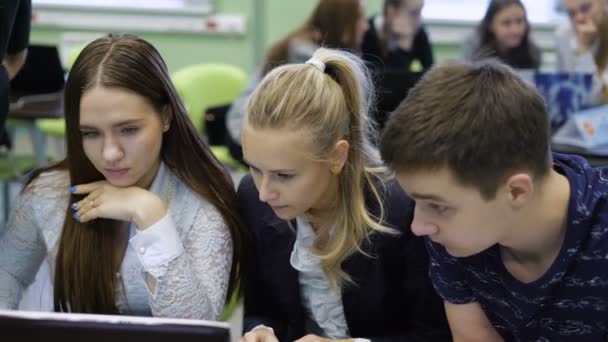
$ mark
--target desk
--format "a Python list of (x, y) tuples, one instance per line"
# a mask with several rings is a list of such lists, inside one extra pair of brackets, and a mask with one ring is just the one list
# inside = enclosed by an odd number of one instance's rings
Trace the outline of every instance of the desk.
[(63, 102), (63, 90), (55, 93), (31, 95), (17, 97), (11, 96), (8, 118), (22, 121), (29, 130), (31, 135), (36, 164), (39, 167), (47, 164), (48, 160), (46, 154), (46, 150), (43, 133), (35, 122), (39, 119), (60, 118), (64, 117)]
[(608, 154), (604, 155), (593, 154), (587, 151), (571, 146), (553, 143), (551, 147), (553, 151), (558, 153), (573, 154), (578, 155), (585, 158), (589, 163), (593, 167), (608, 167)]

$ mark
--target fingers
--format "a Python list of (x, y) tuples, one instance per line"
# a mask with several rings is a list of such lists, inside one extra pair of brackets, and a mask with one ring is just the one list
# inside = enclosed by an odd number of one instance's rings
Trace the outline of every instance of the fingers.
[(260, 341), (261, 342), (262, 340), (260, 337), (258, 340), (258, 334), (255, 333), (257, 332), (251, 331), (245, 334), (240, 338), (240, 342), (256, 342)]
[(95, 191), (84, 198), (80, 201), (76, 202), (71, 205), (71, 209), (73, 210), (73, 218), (80, 222), (85, 222), (89, 221), (98, 217), (98, 207), (103, 203), (103, 199), (99, 191)]
[(273, 334), (272, 334), (268, 333), (270, 334), (265, 335), (264, 342), (278, 342), (278, 341), (277, 337)]
[(101, 187), (108, 182), (106, 181), (98, 181), (92, 183), (76, 185), (69, 188), (70, 193), (75, 194), (87, 194), (92, 192)]
[(278, 342), (277, 337), (271, 332), (264, 329), (256, 329), (251, 331), (250, 331), (243, 335), (239, 340), (239, 342)]
[(318, 336), (313, 334), (309, 334), (295, 341), (296, 342), (318, 342), (323, 340)]

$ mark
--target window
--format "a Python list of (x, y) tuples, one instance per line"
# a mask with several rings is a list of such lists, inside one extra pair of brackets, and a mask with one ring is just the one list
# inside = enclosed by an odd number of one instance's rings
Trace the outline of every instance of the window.
[[(431, 20), (466, 21), (478, 21), (482, 19), (489, 2), (488, 0), (426, 0), (423, 12), (423, 18)], [(522, 0), (526, 8), (528, 19), (533, 23), (551, 23), (561, 16), (556, 9), (556, 5), (560, 0)]]

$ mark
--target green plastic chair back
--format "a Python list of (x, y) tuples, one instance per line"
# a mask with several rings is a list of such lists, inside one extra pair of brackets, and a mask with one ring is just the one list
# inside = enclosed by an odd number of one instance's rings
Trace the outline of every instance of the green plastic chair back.
[(36, 122), (38, 126), (45, 135), (54, 137), (61, 138), (65, 136), (65, 118), (58, 118), (56, 119), (41, 119)]
[(230, 104), (238, 97), (245, 86), (247, 77), (245, 73), (237, 67), (226, 64), (197, 64), (182, 68), (173, 74), (172, 79), (179, 95), (185, 106), (187, 111), (197, 130), (203, 134), (205, 133), (205, 110), (209, 108)]

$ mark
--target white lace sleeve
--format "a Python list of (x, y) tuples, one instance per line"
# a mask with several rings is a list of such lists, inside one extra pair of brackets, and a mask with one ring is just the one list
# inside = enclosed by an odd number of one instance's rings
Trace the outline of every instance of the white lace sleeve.
[[(154, 316), (214, 320), (218, 319), (223, 308), (225, 301), (231, 267), (233, 246), (229, 230), (221, 215), (212, 205), (207, 203), (199, 207), (188, 227), (181, 227), (184, 250), (180, 255), (172, 259), (165, 265), (159, 265), (163, 270), (157, 280), (154, 293), (150, 293), (150, 307)], [(178, 225), (180, 219), (178, 215), (176, 219)]]
[(34, 216), (36, 211), (32, 202), (35, 197), (32, 190), (28, 189), (19, 196), (9, 219), (6, 232), (0, 235), (0, 309), (16, 309), (22, 296), (23, 290), (31, 284), (46, 254), (46, 246)]

